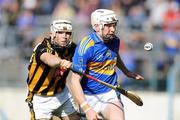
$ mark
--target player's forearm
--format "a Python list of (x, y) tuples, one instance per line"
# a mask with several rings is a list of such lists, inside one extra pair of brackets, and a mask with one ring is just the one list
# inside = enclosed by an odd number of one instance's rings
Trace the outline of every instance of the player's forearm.
[(82, 77), (78, 74), (76, 73), (72, 73), (72, 76), (70, 80), (67, 80), (67, 84), (71, 92), (73, 97), (78, 104), (80, 105), (85, 101), (86, 101), (83, 91), (81, 86), (80, 81)]
[(61, 59), (57, 56), (53, 55), (49, 53), (43, 53), (40, 57), (40, 58), (43, 62), (51, 67), (55, 67), (60, 66)]

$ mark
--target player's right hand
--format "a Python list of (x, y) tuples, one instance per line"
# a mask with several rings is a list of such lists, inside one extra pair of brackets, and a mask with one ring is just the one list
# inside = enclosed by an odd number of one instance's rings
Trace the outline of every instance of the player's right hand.
[(60, 68), (65, 69), (65, 70), (71, 67), (72, 63), (70, 61), (63, 59), (62, 59), (60, 63)]
[(143, 79), (145, 78), (140, 75), (136, 73), (132, 72), (128, 71), (130, 72), (126, 72), (126, 75), (131, 78), (138, 80), (145, 80)]
[(86, 116), (87, 120), (98, 120), (97, 115), (97, 114), (92, 108), (86, 112)]

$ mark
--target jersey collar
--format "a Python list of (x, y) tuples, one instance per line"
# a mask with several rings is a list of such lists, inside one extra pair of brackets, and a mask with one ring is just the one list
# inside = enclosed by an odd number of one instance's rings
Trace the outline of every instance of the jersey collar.
[(92, 31), (90, 35), (91, 37), (94, 41), (96, 43), (104, 42), (99, 38), (99, 37), (95, 31), (93, 31), (93, 33)]

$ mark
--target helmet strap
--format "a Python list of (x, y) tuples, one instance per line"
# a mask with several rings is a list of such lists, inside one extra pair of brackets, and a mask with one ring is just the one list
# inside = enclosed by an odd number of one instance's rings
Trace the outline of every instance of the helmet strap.
[(108, 42), (110, 40), (110, 36), (106, 35), (106, 36), (103, 34), (104, 24), (101, 23), (99, 26), (100, 30), (100, 33), (99, 31), (101, 38), (102, 36), (102, 38), (104, 42)]
[(99, 28), (100, 32), (99, 30), (99, 34), (103, 39), (103, 33), (104, 25), (103, 24), (99, 24)]

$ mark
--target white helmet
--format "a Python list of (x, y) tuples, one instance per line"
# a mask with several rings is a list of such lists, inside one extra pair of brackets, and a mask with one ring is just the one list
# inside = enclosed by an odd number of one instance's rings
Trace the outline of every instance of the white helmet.
[(91, 24), (94, 30), (95, 26), (96, 25), (100, 25), (100, 28), (104, 28), (104, 26), (105, 24), (116, 23), (118, 22), (117, 17), (114, 11), (106, 9), (98, 9), (94, 11), (91, 15)]
[[(52, 34), (53, 38), (52, 41), (54, 38), (56, 33), (59, 32), (71, 32), (72, 34), (72, 25), (70, 21), (66, 20), (58, 19), (59, 20), (55, 20), (51, 23), (50, 27), (50, 31)], [(66, 47), (70, 46), (72, 41), (70, 40), (69, 39), (67, 46)], [(72, 35), (71, 36), (72, 38)]]
[(59, 31), (66, 32), (72, 32), (72, 25), (70, 21), (66, 20), (54, 20), (51, 24), (50, 29), (51, 33), (55, 33)]

